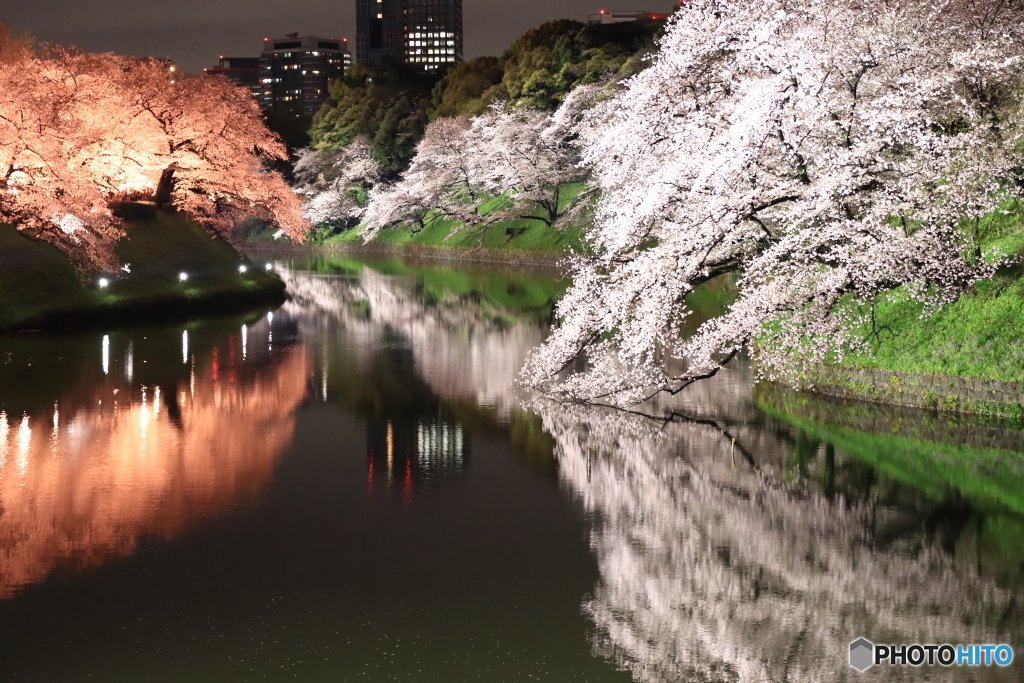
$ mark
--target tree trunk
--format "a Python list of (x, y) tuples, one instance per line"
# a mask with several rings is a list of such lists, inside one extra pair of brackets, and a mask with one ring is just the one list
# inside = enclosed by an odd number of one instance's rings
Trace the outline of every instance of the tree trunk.
[(166, 204), (170, 203), (171, 197), (174, 187), (174, 174), (177, 167), (172, 164), (162, 172), (157, 188), (153, 196), (153, 201), (159, 208)]

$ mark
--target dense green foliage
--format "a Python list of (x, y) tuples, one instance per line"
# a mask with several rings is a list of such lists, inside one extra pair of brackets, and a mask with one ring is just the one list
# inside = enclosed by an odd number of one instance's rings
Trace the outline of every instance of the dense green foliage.
[(615, 24), (589, 25), (567, 20), (546, 23), (529, 30), (517, 39), (504, 54), (503, 96), (512, 102), (544, 109), (554, 109), (571, 90), (577, 86), (601, 81), (623, 71), (635, 71), (641, 68), (640, 56), (654, 49), (654, 41), (661, 29), (661, 23), (624, 22)]
[(660, 22), (587, 25), (573, 20), (558, 20), (530, 29), (515, 40), (500, 58), (482, 57), (456, 66), (434, 87), (431, 120), (444, 116), (477, 115), (491, 102), (502, 101), (544, 109), (554, 109), (574, 87), (601, 81), (616, 75), (627, 75), (643, 67), (642, 55), (654, 50), (656, 38), (662, 27)]
[(502, 82), (504, 74), (503, 61), (497, 57), (486, 56), (475, 58), (455, 66), (448, 71), (446, 76), (433, 88), (430, 119), (463, 115), (474, 116), (482, 113), (489, 104), (499, 98), (503, 91)]
[(372, 141), (371, 155), (386, 175), (393, 177), (407, 166), (426, 125), (431, 89), (437, 77), (400, 68), (362, 64), (348, 67), (343, 78), (330, 84), (330, 95), (324, 106), (314, 117), (310, 133), (312, 147), (318, 151), (330, 152), (350, 144), (358, 137), (365, 136)]
[[(145, 214), (127, 217), (126, 236), (116, 246), (117, 255), (131, 269), (102, 289), (91, 279), (85, 281), (68, 258), (51, 245), (29, 239), (8, 225), (0, 224), (0, 328), (29, 325), (92, 321), (141, 313), (158, 314), (215, 307), (219, 304), (279, 296), (283, 290), (281, 281), (255, 267), (239, 274), (238, 266), (249, 263), (227, 243), (212, 237), (206, 230), (180, 213), (159, 212), (154, 209)], [(183, 282), (178, 279), (179, 272), (186, 272), (189, 278)]]

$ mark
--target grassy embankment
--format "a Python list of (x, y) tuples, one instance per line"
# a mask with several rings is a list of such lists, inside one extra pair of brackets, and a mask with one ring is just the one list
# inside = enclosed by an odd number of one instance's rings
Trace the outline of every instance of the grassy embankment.
[[(874, 320), (858, 332), (867, 343), (864, 349), (841, 360), (836, 367), (848, 370), (868, 369), (877, 371), (1001, 382), (1024, 382), (1024, 342), (1021, 325), (1024, 315), (1024, 262), (1019, 261), (1001, 269), (995, 278), (977, 284), (956, 302), (931, 312), (899, 290), (877, 298), (873, 312), (865, 310)], [(1007, 213), (991, 215), (981, 222), (976, 232), (983, 253), (1012, 255), (1020, 259), (1024, 252), (1024, 206), (1013, 204)], [(844, 390), (847, 395), (883, 400), (876, 388), (860, 387), (852, 376), (849, 383), (830, 375), (828, 382)], [(955, 411), (969, 410), (1015, 416), (1020, 412), (1012, 406), (995, 409), (991, 406), (958, 404), (956, 397), (949, 397), (947, 408)], [(935, 396), (936, 408), (943, 408), (943, 396)]]
[[(121, 319), (152, 319), (185, 315), (278, 299), (283, 296), (284, 285), (279, 279), (252, 266), (228, 244), (211, 236), (200, 226), (183, 214), (162, 212), (145, 206), (129, 208), (125, 238), (118, 243), (116, 251), (122, 262), (130, 265), (131, 272), (110, 279), (109, 287), (99, 288), (98, 277), (83, 277), (60, 251), (50, 245), (23, 237), (12, 225), (0, 224), (0, 329), (86, 324)], [(187, 281), (179, 281), (180, 272), (188, 273)], [(239, 273), (239, 265), (250, 266), (245, 273)]]
[[(920, 304), (896, 293), (878, 300), (874, 311), (875, 323), (863, 329), (864, 338), (869, 339), (869, 349), (863, 353), (845, 358), (844, 364), (887, 370), (981, 378), (1000, 381), (1024, 381), (1024, 346), (1021, 324), (1024, 319), (1024, 263), (1018, 262), (1002, 269), (993, 280), (981, 282), (956, 302), (928, 315)], [(1024, 256), (1024, 206), (1013, 205), (1010, 213), (988, 216), (978, 228), (979, 238), (984, 252)]]
[[(442, 217), (428, 217), (426, 227), (422, 229), (415, 225), (402, 224), (382, 229), (370, 245), (399, 250), (410, 249), (457, 251), (483, 251), (501, 253), (519, 253), (561, 256), (581, 249), (584, 227), (590, 219), (589, 211), (585, 210), (575, 220), (567, 221), (562, 226), (553, 228), (536, 219), (511, 219), (468, 226), (458, 221)], [(324, 244), (328, 246), (363, 245), (358, 228), (353, 229), (327, 239)], [(563, 190), (561, 212), (587, 187), (581, 182), (567, 186)], [(482, 217), (506, 207), (506, 201), (500, 197), (483, 201), (478, 210)]]

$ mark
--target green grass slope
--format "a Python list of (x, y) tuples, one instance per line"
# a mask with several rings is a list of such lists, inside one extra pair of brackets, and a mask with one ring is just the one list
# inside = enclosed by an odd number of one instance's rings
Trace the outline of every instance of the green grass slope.
[(991, 214), (980, 222), (976, 235), (985, 253), (1016, 256), (1017, 261), (1002, 269), (993, 280), (981, 282), (957, 301), (936, 311), (926, 311), (921, 304), (908, 298), (899, 290), (879, 298), (875, 304), (873, 325), (866, 325), (858, 332), (869, 343), (862, 352), (844, 357), (841, 366), (1012, 382), (1024, 380), (1024, 341), (1022, 337), (1024, 310), (1024, 207), (1012, 202), (1004, 212)]
[[(447, 218), (437, 217), (430, 221), (424, 229), (404, 224), (382, 229), (371, 244), (395, 247), (427, 248), (456, 251), (485, 250), (493, 252), (526, 253), (560, 256), (581, 250), (584, 227), (590, 218), (585, 210), (578, 218), (554, 229), (535, 219), (511, 219), (471, 226)], [(363, 240), (357, 227), (326, 239), (325, 244), (341, 244), (362, 245)], [(562, 211), (587, 187), (582, 183), (567, 185), (562, 195)], [(507, 203), (502, 198), (494, 198), (483, 202), (478, 210), (483, 217), (503, 207)]]
[[(143, 206), (129, 208), (125, 237), (115, 248), (122, 262), (130, 265), (130, 271), (110, 280), (109, 287), (99, 288), (98, 278), (77, 272), (67, 258), (53, 246), (26, 238), (12, 226), (0, 223), (0, 329), (90, 323), (116, 318), (149, 319), (228, 307), (281, 297), (285, 286), (279, 279), (255, 267), (222, 240), (213, 237), (184, 214), (163, 212)], [(180, 272), (188, 273), (187, 281), (179, 281)], [(247, 265), (246, 273), (239, 273), (239, 265)]]
[(865, 328), (864, 335), (869, 337), (868, 350), (846, 357), (842, 364), (846, 366), (874, 368), (886, 370), (1008, 381), (1024, 381), (1024, 340), (1021, 333), (1024, 320), (1024, 282), (1017, 273), (1006, 273), (999, 280), (980, 283), (958, 301), (928, 315), (919, 303), (897, 297), (880, 302), (876, 307), (874, 331)]

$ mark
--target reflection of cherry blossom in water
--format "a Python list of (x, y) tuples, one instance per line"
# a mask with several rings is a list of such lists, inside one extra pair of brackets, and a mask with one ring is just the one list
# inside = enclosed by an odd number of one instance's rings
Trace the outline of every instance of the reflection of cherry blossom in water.
[[(876, 501), (859, 504), (786, 488), (775, 474), (787, 446), (771, 433), (731, 419), (721, 410), (742, 407), (746, 381), (732, 372), (701, 388), (704, 394), (674, 401), (673, 408), (689, 415), (708, 421), (662, 423), (621, 412), (537, 401), (535, 406), (557, 443), (560, 477), (595, 519), (591, 540), (602, 576), (584, 609), (596, 626), (595, 649), (646, 682), (691, 681), (851, 681), (862, 675), (847, 667), (847, 644), (861, 635), (880, 643), (1020, 643), (1024, 633), (1000, 631), (1000, 621), (1015, 610), (1012, 595), (931, 545), (915, 537), (880, 548), (879, 537), (898, 530), (894, 512)], [(871, 680), (918, 680), (926, 673), (937, 681), (966, 680), (962, 669), (895, 667), (874, 670)], [(993, 667), (981, 672), (982, 680), (1015, 681), (1020, 671)]]
[(138, 387), (131, 393), (97, 389), (90, 407), (55, 407), (52, 415), (15, 416), (0, 414), (0, 599), (12, 596), (20, 587), (39, 582), (57, 567), (86, 568), (133, 552), (141, 536), (174, 537), (196, 520), (221, 514), (258, 497), (271, 481), (276, 461), (293, 436), (293, 410), (304, 397), (311, 364), (303, 347), (280, 352), (274, 363), (256, 370), (249, 381), (238, 381), (232, 364), (219, 382), (213, 377), (226, 371), (212, 363), (196, 369), (193, 382), (176, 387)]
[[(366, 362), (379, 345), (380, 336), (388, 331), (401, 335), (403, 344), (411, 348), (417, 372), (436, 394), (447, 399), (468, 399), (481, 406), (496, 408), (502, 415), (518, 403), (510, 390), (528, 352), (543, 340), (544, 330), (533, 323), (497, 324), (484, 318), (482, 310), (466, 301), (455, 305), (428, 305), (415, 295), (409, 278), (382, 274), (364, 267), (357, 278), (320, 277), (279, 266), (277, 272), (287, 284), (292, 299), (281, 309), (295, 317), (308, 338), (315, 338), (311, 326), (338, 326), (362, 361)], [(366, 309), (357, 306), (361, 301)]]

